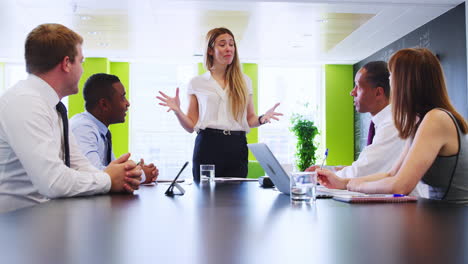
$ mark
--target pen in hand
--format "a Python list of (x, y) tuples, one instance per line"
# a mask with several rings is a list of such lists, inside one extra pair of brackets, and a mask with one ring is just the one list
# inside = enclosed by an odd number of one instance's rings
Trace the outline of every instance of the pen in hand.
[(367, 194), (364, 196), (373, 197), (404, 197), (407, 195), (401, 194)]
[(324, 155), (324, 158), (320, 167), (320, 169), (322, 169), (325, 161), (326, 161), (326, 160), (328, 156), (328, 148), (327, 148)]

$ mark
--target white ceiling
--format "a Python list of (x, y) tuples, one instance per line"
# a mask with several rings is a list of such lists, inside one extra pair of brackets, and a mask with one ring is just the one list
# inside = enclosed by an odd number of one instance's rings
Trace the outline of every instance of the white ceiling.
[(314, 0), (276, 1), (238, 0), (208, 1), (112, 0), (0, 0), (0, 61), (22, 61), (24, 40), (29, 30), (42, 23), (61, 23), (79, 32), (85, 38), (84, 49), (85, 57), (108, 57), (113, 60), (124, 61), (185, 61), (189, 60), (201, 61), (203, 38), (207, 31), (213, 27), (225, 26), (232, 29), (237, 39), (240, 55), (242, 62), (287, 63), (296, 64), (341, 63), (351, 64), (361, 60), (464, 1), (454, 0), (413, 0), (409, 1), (393, 0), (348, 0), (334, 1)]

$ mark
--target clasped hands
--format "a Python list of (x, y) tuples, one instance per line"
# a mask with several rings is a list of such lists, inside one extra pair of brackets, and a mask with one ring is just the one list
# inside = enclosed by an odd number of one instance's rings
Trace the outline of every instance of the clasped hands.
[(156, 182), (157, 178), (159, 174), (159, 170), (158, 169), (153, 163), (147, 164), (144, 163), (144, 159), (142, 158), (138, 164), (144, 172), (146, 177), (145, 181), (143, 182), (142, 183), (142, 184), (146, 184)]
[(129, 159), (130, 157), (130, 153), (126, 153), (117, 159), (111, 162), (104, 170), (111, 178), (111, 187), (110, 192), (125, 192), (132, 193), (139, 188), (142, 172), (142, 166), (138, 165), (133, 161)]

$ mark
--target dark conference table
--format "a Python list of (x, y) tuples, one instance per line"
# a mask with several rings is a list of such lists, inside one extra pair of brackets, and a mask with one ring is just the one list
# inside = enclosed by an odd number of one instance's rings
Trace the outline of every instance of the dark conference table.
[(254, 182), (237, 183), (195, 184), (183, 186), (188, 191), (182, 196), (168, 197), (163, 194), (169, 185), (144, 186), (134, 195), (109, 195), (55, 200), (28, 208), (0, 215), (0, 263), (48, 263), (250, 263), (461, 263), (468, 263), (468, 207), (424, 200), (405, 204), (349, 204), (327, 199), (320, 199), (312, 206), (297, 206), (290, 203), (289, 197), (273, 189), (263, 189)]

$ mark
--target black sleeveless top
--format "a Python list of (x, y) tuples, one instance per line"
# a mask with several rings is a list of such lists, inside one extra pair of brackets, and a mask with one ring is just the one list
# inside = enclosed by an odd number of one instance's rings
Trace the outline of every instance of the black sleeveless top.
[(458, 136), (459, 150), (457, 154), (452, 156), (437, 156), (432, 165), (423, 177), (422, 181), (429, 185), (429, 198), (431, 199), (452, 201), (455, 202), (468, 203), (468, 135), (462, 132), (456, 120), (452, 114), (444, 109), (438, 108), (448, 114), (452, 119), (456, 126)]

